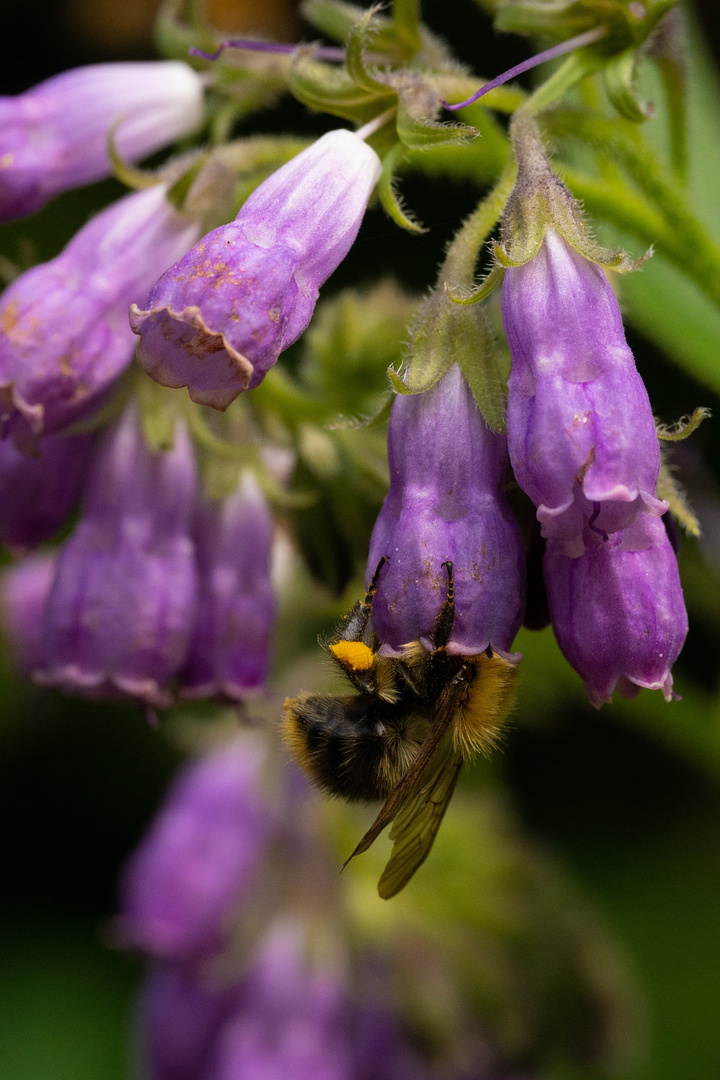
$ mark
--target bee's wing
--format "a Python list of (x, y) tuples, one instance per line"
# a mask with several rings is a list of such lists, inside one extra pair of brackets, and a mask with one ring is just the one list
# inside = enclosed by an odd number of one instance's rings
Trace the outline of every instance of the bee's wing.
[(462, 762), (462, 756), (454, 750), (449, 730), (455, 711), (456, 703), (452, 695), (437, 713), (430, 730), (415, 759), (382, 807), (374, 822), (364, 835), (344, 865), (354, 857), (366, 851), (385, 828), (397, 818), (391, 837), (395, 842), (392, 853), (379, 885), (380, 896), (388, 899), (403, 887), (428, 854), (451, 796)]
[(427, 858), (457, 782), (463, 758), (453, 747), (452, 735), (448, 734), (438, 749), (431, 766), (420, 779), (416, 789), (398, 811), (389, 835), (393, 843), (391, 855), (378, 884), (378, 891), (381, 898), (388, 899), (397, 894), (407, 883), (421, 864)]

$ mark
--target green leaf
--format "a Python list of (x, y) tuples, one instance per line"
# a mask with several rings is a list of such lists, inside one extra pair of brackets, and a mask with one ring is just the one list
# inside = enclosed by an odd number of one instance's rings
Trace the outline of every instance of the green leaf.
[(689, 374), (705, 386), (718, 392), (718, 356), (720, 349), (717, 309), (680, 270), (659, 257), (654, 257), (640, 272), (623, 276), (621, 293), (625, 318)]

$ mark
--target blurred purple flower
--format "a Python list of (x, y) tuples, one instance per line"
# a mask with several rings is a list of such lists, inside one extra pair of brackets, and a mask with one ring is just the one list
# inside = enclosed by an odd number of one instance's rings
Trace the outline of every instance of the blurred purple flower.
[(572, 558), (573, 544), (549, 540), (543, 564), (554, 631), (564, 656), (583, 678), (588, 698), (595, 707), (612, 700), (613, 691), (632, 698), (643, 687), (662, 690), (666, 700), (671, 700), (673, 681), (671, 669), (685, 641), (688, 625), (676, 558), (662, 519), (643, 515), (629, 528), (611, 534), (606, 542), (586, 525), (583, 539), (586, 550), (581, 557)]
[(204, 117), (202, 80), (186, 63), (162, 62), (98, 64), (66, 71), (43, 82), (16, 97), (0, 97), (0, 222), (36, 212), (58, 193), (112, 174), (112, 167), (108, 153), (108, 136), (114, 123), (114, 142), (122, 158), (134, 162), (196, 130)]
[(506, 438), (487, 429), (459, 367), (455, 364), (438, 384), (424, 394), (395, 397), (389, 428), (390, 489), (373, 530), (368, 561), (368, 580), (384, 555), (391, 560), (381, 573), (373, 608), (372, 625), (382, 643), (396, 649), (416, 639), (428, 640), (447, 591), (447, 576), (442, 562), (453, 561), (457, 612), (448, 650), (474, 656), (489, 646), (507, 655), (524, 614), (525, 560), (521, 534), (502, 491), (507, 464)]
[(244, 984), (242, 1005), (220, 1031), (213, 1051), (201, 1076), (202, 1080), (307, 1080), (353, 1080), (350, 1026), (351, 1015), (345, 985), (334, 973), (310, 967), (301, 926), (288, 922), (275, 924), (262, 945)]
[(261, 742), (247, 735), (192, 764), (181, 773), (145, 839), (126, 867), (122, 884), (120, 929), (125, 943), (140, 947), (155, 956), (195, 962), (206, 958), (221, 949), (231, 929), (229, 920), (252, 894), (271, 834), (276, 825), (276, 810), (261, 786), (267, 757)]
[(61, 551), (56, 577), (46, 610), (44, 640), (46, 662), (37, 681), (98, 697), (128, 695), (159, 706), (171, 703), (167, 685), (185, 661), (195, 609), (197, 584), (194, 551), (188, 532), (195, 499), (196, 475), (192, 448), (184, 426), (178, 423), (173, 450), (154, 453), (146, 444), (135, 405), (131, 405), (101, 444), (90, 475), (81, 520)]
[(20, 447), (34, 446), (40, 433), (58, 431), (94, 408), (131, 359), (134, 339), (127, 321), (127, 305), (142, 296), (158, 272), (191, 246), (199, 231), (196, 223), (178, 213), (167, 201), (165, 186), (159, 185), (127, 196), (98, 214), (79, 231), (57, 258), (25, 272), (8, 287), (0, 301), (0, 435), (12, 434)]
[(271, 657), (271, 640), (275, 614), (275, 601), (270, 576), (270, 560), (273, 537), (273, 518), (252, 473), (246, 472), (237, 493), (221, 502), (207, 500), (200, 508), (195, 532), (199, 575), (199, 598), (194, 630), (187, 663), (181, 676), (184, 697), (220, 696), (240, 700), (264, 685)]
[(239, 991), (237, 986), (217, 986), (203, 978), (196, 970), (172, 961), (154, 961), (141, 991), (137, 1009), (137, 1032), (144, 1071), (149, 1080), (199, 1080), (221, 1026), (238, 1003)]
[(144, 311), (133, 305), (130, 319), (133, 330), (142, 337), (137, 357), (151, 378), (169, 387), (187, 387), (192, 400), (223, 409), (243, 390), (257, 386), (282, 352), (307, 328), (322, 285), (346, 255), (356, 237), (370, 194), (382, 171), (379, 159), (370, 147), (350, 131), (341, 129), (328, 133), (275, 172), (249, 196), (234, 222), (210, 232), (181, 260), (169, 268), (151, 290)]
[(30, 556), (16, 564), (5, 569), (0, 578), (0, 623), (10, 651), (19, 670), (27, 676), (43, 662), (43, 615), (56, 570), (57, 552), (49, 552)]
[(552, 228), (548, 228), (541, 249), (530, 262), (505, 271), (502, 296), (503, 321), (514, 363), (508, 384), (508, 447), (517, 482), (537, 506), (537, 516), (547, 538), (578, 541), (589, 516), (599, 532), (611, 533), (630, 525), (641, 511), (660, 516), (668, 506), (657, 498), (659, 446), (648, 396), (625, 338), (617, 299), (602, 269), (579, 254)]
[(9, 441), (0, 441), (0, 542), (19, 550), (31, 548), (48, 539), (61, 527), (78, 499), (88, 471), (94, 439), (92, 433), (72, 436), (47, 436), (39, 441), (37, 456), (30, 456), (18, 450)]

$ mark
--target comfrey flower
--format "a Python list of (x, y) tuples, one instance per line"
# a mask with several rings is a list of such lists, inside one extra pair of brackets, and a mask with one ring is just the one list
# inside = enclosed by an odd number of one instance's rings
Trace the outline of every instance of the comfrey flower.
[(108, 153), (108, 137), (114, 124), (114, 142), (122, 158), (134, 162), (198, 129), (204, 115), (202, 79), (184, 62), (163, 62), (97, 64), (64, 72), (15, 97), (0, 97), (0, 222), (36, 212), (58, 193), (112, 174), (112, 168)]
[(58, 257), (23, 274), (7, 288), (0, 302), (0, 434), (12, 434), (19, 446), (32, 445), (41, 433), (58, 431), (97, 405), (102, 396), (131, 360), (134, 339), (127, 322), (127, 306), (142, 295), (158, 272), (192, 245), (199, 231), (195, 222), (177, 212), (167, 201), (165, 185), (159, 185), (127, 196), (100, 213), (80, 230)]
[(223, 409), (242, 391), (257, 386), (282, 352), (300, 336), (310, 321), (320, 287), (345, 257), (356, 236), (371, 192), (382, 171), (377, 154), (351, 131), (340, 129), (325, 135), (270, 176), (249, 196), (234, 222), (218, 228), (200, 240), (187, 255), (165, 272), (150, 292), (144, 311), (133, 305), (130, 320), (134, 331), (141, 336), (137, 358), (151, 377), (163, 385), (187, 388), (193, 401)]
[(611, 700), (614, 691), (631, 698), (642, 688), (660, 689), (668, 702), (672, 696), (672, 666), (680, 652), (689, 628), (675, 554), (661, 519), (643, 515), (632, 525), (603, 539), (586, 521), (583, 536), (585, 551), (580, 557), (572, 558), (573, 544), (549, 539), (544, 560), (544, 572), (554, 632), (565, 657), (584, 679), (588, 699), (596, 707)]
[(603, 251), (589, 239), (578, 205), (550, 167), (536, 126), (520, 112), (512, 122), (513, 143), (518, 162), (518, 179), (507, 206), (503, 224), (503, 243), (495, 249), (505, 269), (502, 290), (502, 318), (512, 357), (512, 370), (508, 383), (508, 448), (517, 482), (535, 504), (545, 538), (575, 540), (578, 555), (582, 550), (583, 523), (588, 520), (601, 536), (629, 526), (641, 511), (662, 516), (668, 505), (657, 498), (659, 446), (648, 396), (625, 338), (618, 303), (601, 265), (630, 270), (623, 254)]
[(91, 453), (95, 440), (91, 433), (71, 436), (47, 436), (40, 440), (36, 456), (30, 456), (18, 450), (8, 441), (0, 441), (0, 542), (16, 549), (33, 548), (53, 535), (64, 522), (78, 499), (89, 468)]
[(668, 505), (657, 498), (660, 449), (649, 399), (625, 338), (617, 298), (602, 269), (575, 250), (554, 228), (548, 228), (541, 248), (528, 263), (505, 270), (501, 312), (514, 363), (508, 384), (508, 447), (516, 480), (537, 506), (537, 515), (546, 538), (569, 539), (582, 533), (583, 521), (594, 513), (594, 526), (607, 534), (629, 525), (640, 511), (661, 515)]
[(191, 445), (183, 424), (177, 425), (173, 450), (153, 453), (145, 442), (135, 405), (130, 406), (100, 446), (89, 478), (82, 517), (62, 549), (45, 616), (44, 647), (45, 663), (36, 675), (37, 681), (94, 696), (128, 695), (155, 705), (169, 705), (168, 682), (176, 675), (186, 657), (195, 610), (197, 583), (194, 550), (189, 531), (195, 497), (196, 475)]
[(125, 943), (138, 946), (152, 955), (194, 964), (216, 953), (223, 945), (230, 931), (229, 919), (236, 917), (257, 886), (260, 868), (276, 818), (275, 808), (263, 789), (263, 774), (267, 759), (266, 749), (259, 739), (246, 734), (186, 768), (177, 779), (163, 807), (125, 871), (122, 887), (120, 930)]
[(20, 672), (28, 676), (42, 663), (43, 657), (42, 625), (45, 608), (55, 574), (57, 559), (57, 552), (44, 552), (26, 558), (14, 565), (5, 569), (0, 579), (0, 624), (10, 652)]
[(302, 923), (294, 920), (276, 920), (265, 935), (245, 977), (225, 987), (202, 972), (168, 964), (154, 966), (140, 999), (138, 1032), (142, 1046), (141, 1053), (149, 1080), (256, 1080), (261, 1077), (300, 1080), (361, 1080), (354, 1070), (350, 1003), (343, 981), (331, 971), (312, 965), (307, 954)]
[(207, 1064), (207, 1080), (243, 1080), (258, 1077), (286, 1077), (295, 1080), (352, 1080), (352, 1053), (349, 1024), (350, 1019), (349, 1000), (344, 981), (331, 969), (312, 963), (300, 920), (278, 920), (266, 935), (242, 987), (242, 998), (236, 1011), (221, 1028)]
[(383, 555), (390, 561), (382, 571), (373, 605), (373, 628), (384, 645), (397, 649), (415, 639), (428, 640), (447, 590), (446, 560), (453, 563), (455, 586), (455, 620), (448, 650), (474, 656), (489, 646), (507, 655), (524, 616), (525, 558), (520, 530), (512, 515), (502, 490), (507, 464), (506, 437), (488, 430), (458, 365), (453, 365), (440, 382), (423, 394), (395, 397), (389, 427), (390, 490), (373, 529), (367, 571), (371, 577)]
[(195, 533), (199, 580), (198, 607), (189, 655), (181, 677), (183, 697), (220, 696), (240, 700), (263, 686), (267, 676), (271, 654), (271, 639), (275, 615), (275, 601), (270, 576), (270, 561), (273, 538), (273, 518), (252, 473), (246, 470), (237, 493), (223, 501), (207, 500), (199, 508)]
[(142, 1060), (143, 1074), (149, 1080), (211, 1080), (205, 1066), (219, 1032), (237, 1007), (240, 989), (236, 984), (225, 986), (203, 977), (195, 968), (169, 960), (153, 962), (144, 983), (137, 1003), (136, 1036), (139, 1044), (137, 1054)]

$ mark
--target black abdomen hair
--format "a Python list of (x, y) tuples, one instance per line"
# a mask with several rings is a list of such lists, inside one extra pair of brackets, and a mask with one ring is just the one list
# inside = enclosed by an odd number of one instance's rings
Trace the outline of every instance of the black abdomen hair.
[(396, 704), (389, 704), (368, 693), (345, 697), (309, 695), (285, 702), (284, 734), (296, 759), (318, 786), (328, 793), (350, 801), (374, 801), (386, 798), (398, 782), (417, 752), (427, 729), (427, 721)]

